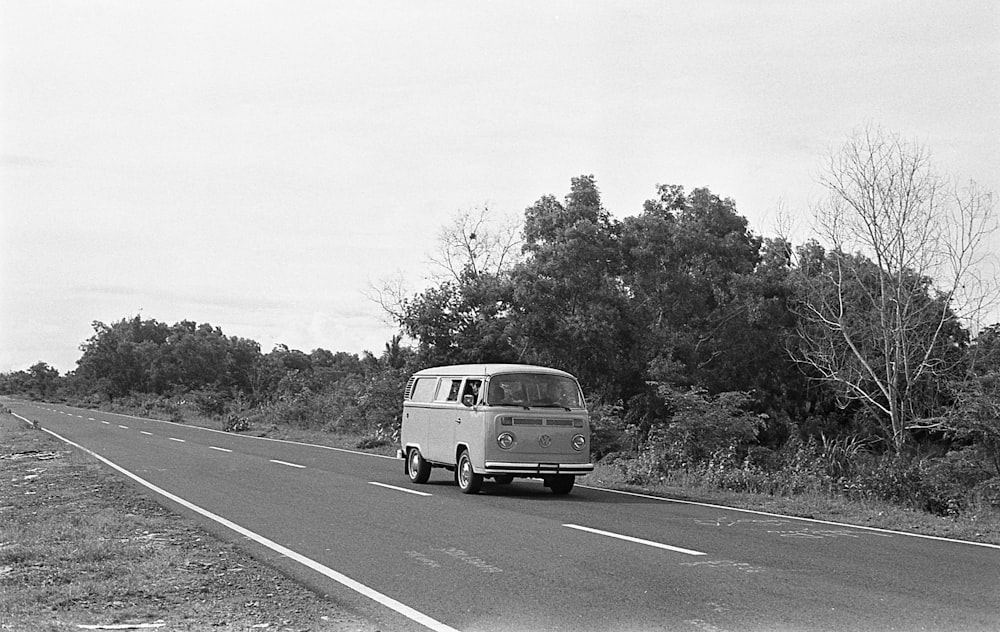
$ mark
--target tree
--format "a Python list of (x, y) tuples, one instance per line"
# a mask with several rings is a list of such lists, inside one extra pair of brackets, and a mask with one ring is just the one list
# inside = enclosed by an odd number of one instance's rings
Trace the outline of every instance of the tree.
[(925, 148), (878, 129), (869, 128), (851, 137), (839, 152), (832, 155), (821, 181), (830, 196), (816, 211), (818, 231), (833, 248), (818, 271), (815, 267), (800, 270), (801, 294), (796, 306), (801, 342), (795, 357), (816, 372), (817, 378), (837, 385), (845, 400), (857, 400), (887, 420), (890, 443), (897, 453), (904, 448), (908, 427), (924, 414), (918, 401), (926, 385), (944, 378), (955, 364), (954, 349), (967, 341), (960, 321), (973, 322), (987, 295), (996, 289), (978, 275), (986, 255), (986, 239), (995, 229), (991, 195), (980, 192), (974, 184), (958, 190), (934, 172)]
[[(479, 285), (480, 289), (474, 293), (482, 294), (482, 287), (493, 285), (506, 278), (512, 267), (520, 260), (519, 249), (521, 242), (517, 221), (506, 217), (496, 217), (486, 205), (460, 212), (439, 231), (437, 251), (428, 257), (437, 269), (431, 277), (438, 283), (436, 296), (426, 296), (427, 302), (433, 303), (441, 300), (441, 295), (470, 294), (464, 289), (471, 284)], [(371, 284), (365, 294), (368, 299), (380, 306), (388, 322), (402, 325), (405, 331), (408, 327), (403, 321), (412, 321), (415, 303), (424, 302), (419, 298), (411, 297), (402, 274), (398, 273)], [(475, 311), (477, 307), (473, 302), (465, 306)]]
[(31, 388), (35, 396), (40, 399), (45, 399), (54, 393), (58, 385), (59, 371), (44, 362), (38, 362), (29, 368), (28, 373), (30, 376)]
[(124, 319), (109, 326), (99, 321), (93, 323), (95, 334), (81, 346), (83, 354), (78, 361), (77, 376), (92, 385), (94, 389), (112, 398), (123, 396), (134, 390), (148, 392), (151, 386), (152, 368), (157, 351), (170, 335), (169, 326), (151, 319), (145, 322), (137, 315), (130, 319)]
[(659, 185), (658, 198), (645, 202), (643, 214), (625, 220), (622, 241), (625, 265), (624, 279), (632, 298), (633, 309), (643, 329), (647, 362), (656, 361), (661, 368), (671, 364), (675, 366), (674, 384), (697, 385), (718, 393), (740, 387), (755, 370), (742, 371), (736, 367), (766, 355), (746, 348), (761, 339), (761, 335), (774, 331), (773, 322), (768, 330), (749, 335), (756, 327), (751, 321), (761, 312), (761, 302), (754, 294), (765, 286), (750, 282), (760, 259), (761, 240), (749, 231), (747, 219), (737, 214), (735, 204), (730, 198), (723, 199), (702, 187), (686, 195), (682, 186)]
[(481, 275), (500, 276), (518, 262), (521, 243), (518, 224), (509, 218), (493, 219), (488, 205), (459, 213), (450, 224), (441, 229), (438, 238), (439, 245), (438, 252), (431, 256), (431, 262), (436, 265), (448, 280), (460, 282), (468, 278), (476, 278)]
[(593, 175), (572, 178), (570, 192), (562, 203), (549, 194), (524, 211), (525, 260), (513, 271), (512, 331), (520, 360), (562, 368), (574, 373), (598, 398), (613, 401), (622, 395), (620, 386), (629, 380), (635, 368), (633, 331), (627, 293), (621, 281), (620, 226), (604, 208)]

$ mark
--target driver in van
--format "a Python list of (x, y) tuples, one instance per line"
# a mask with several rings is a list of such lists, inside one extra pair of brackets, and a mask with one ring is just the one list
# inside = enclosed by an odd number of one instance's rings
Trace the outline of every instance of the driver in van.
[(491, 402), (499, 404), (522, 404), (525, 400), (523, 393), (523, 388), (520, 382), (514, 381), (500, 381), (494, 385), (491, 384)]

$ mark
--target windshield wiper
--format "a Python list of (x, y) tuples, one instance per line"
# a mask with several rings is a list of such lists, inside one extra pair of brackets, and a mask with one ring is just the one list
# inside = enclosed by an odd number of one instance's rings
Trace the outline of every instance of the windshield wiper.
[(559, 404), (555, 403), (546, 403), (544, 404), (535, 404), (535, 407), (544, 408), (561, 408), (569, 413), (572, 409), (564, 405)]

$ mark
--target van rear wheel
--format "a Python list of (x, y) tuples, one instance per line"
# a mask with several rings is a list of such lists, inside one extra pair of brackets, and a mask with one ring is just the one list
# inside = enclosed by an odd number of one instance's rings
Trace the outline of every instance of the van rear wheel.
[(429, 478), (431, 467), (429, 463), (424, 460), (418, 448), (411, 448), (408, 454), (407, 461), (407, 473), (411, 482), (418, 484), (422, 484), (427, 482)]
[(461, 492), (467, 494), (477, 494), (482, 486), (483, 476), (474, 472), (469, 455), (467, 450), (462, 450), (459, 456), (456, 468), (456, 480)]

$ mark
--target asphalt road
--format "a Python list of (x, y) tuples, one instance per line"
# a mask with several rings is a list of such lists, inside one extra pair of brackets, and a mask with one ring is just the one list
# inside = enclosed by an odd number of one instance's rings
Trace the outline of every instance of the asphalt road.
[(8, 403), (16, 414), (99, 456), (148, 485), (170, 505), (192, 515), (216, 533), (245, 540), (246, 546), (278, 567), (370, 618), (384, 630), (540, 631), (625, 632), (653, 630), (732, 631), (757, 630), (1000, 630), (1000, 546), (972, 544), (579, 487), (568, 496), (554, 496), (537, 481), (520, 480), (504, 488), (487, 482), (479, 496), (461, 495), (446, 470), (434, 470), (428, 485), (411, 485), (399, 460), (343, 450), (234, 435), (188, 426), (49, 404)]

